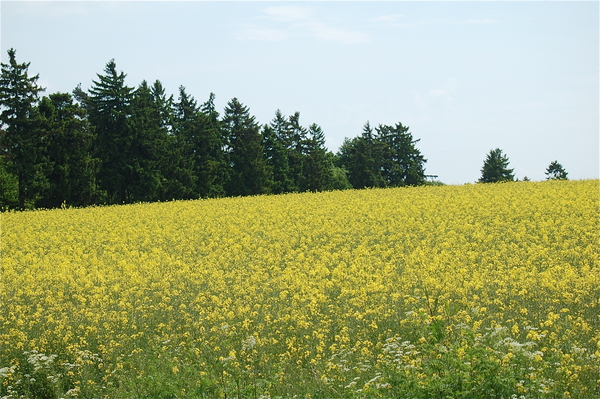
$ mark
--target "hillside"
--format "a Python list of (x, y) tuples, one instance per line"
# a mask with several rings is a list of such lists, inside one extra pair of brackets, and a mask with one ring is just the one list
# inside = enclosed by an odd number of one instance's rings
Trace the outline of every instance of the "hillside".
[(0, 396), (9, 398), (110, 397), (196, 398), (257, 397), (376, 397), (581, 398), (600, 397), (598, 361), (600, 350), (599, 180), (530, 182), (341, 191), (9, 213), (1, 214), (2, 275), (0, 293)]

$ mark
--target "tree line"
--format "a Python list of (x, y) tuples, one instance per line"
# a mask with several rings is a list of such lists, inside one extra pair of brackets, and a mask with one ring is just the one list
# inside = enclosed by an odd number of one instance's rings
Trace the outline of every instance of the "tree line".
[(137, 88), (127, 87), (124, 73), (117, 71), (116, 63), (112, 59), (86, 92), (79, 86), (70, 93), (55, 93), (39, 98), (44, 89), (37, 84), (38, 76), (28, 76), (29, 63), (17, 63), (15, 49), (9, 49), (9, 63), (3, 64), (0, 82), (0, 208), (19, 208), (79, 206), (264, 194), (424, 184), (426, 178), (423, 165), (426, 161), (420, 153), (408, 128), (399, 123), (393, 126), (380, 125), (373, 131), (368, 123), (362, 136), (346, 141), (338, 154), (328, 151), (325, 145), (325, 136), (320, 126), (314, 123), (306, 127), (301, 124), (299, 112), (286, 116), (277, 110), (271, 123), (260, 125), (248, 108), (234, 97), (227, 104), (221, 116), (215, 108), (213, 92), (201, 105), (180, 85), (177, 99), (167, 95), (160, 81), (149, 84), (144, 80)]
[[(412, 186), (428, 184), (424, 166), (427, 161), (416, 146), (418, 142), (402, 123), (372, 127), (367, 121), (361, 134), (345, 141), (335, 155), (325, 147), (325, 134), (315, 122), (306, 127), (300, 123), (300, 113), (286, 116), (277, 110), (271, 123), (261, 125), (246, 106), (235, 97), (227, 103), (222, 115), (215, 108), (215, 96), (212, 92), (206, 102), (200, 104), (180, 85), (177, 98), (168, 95), (158, 79), (152, 84), (144, 81), (136, 88), (126, 86), (124, 73), (118, 71), (114, 60), (109, 61), (87, 91), (78, 86), (70, 93), (55, 93), (39, 98), (44, 89), (37, 84), (40, 75), (28, 76), (29, 63), (17, 63), (15, 49), (8, 49), (9, 63), (1, 63), (0, 93), (0, 209), (22, 209), (126, 203), (348, 189), (353, 188)], [(514, 179), (511, 169), (506, 173), (507, 159), (497, 152), (482, 170), (482, 182)], [(488, 171), (488, 163), (495, 165)]]

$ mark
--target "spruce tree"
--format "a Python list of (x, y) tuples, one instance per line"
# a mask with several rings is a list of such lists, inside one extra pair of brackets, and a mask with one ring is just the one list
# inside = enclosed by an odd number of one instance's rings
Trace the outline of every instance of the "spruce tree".
[(289, 166), (289, 176), (291, 183), (290, 191), (303, 191), (306, 189), (306, 185), (304, 172), (305, 166), (307, 130), (301, 126), (299, 119), (300, 117), (300, 112), (295, 112), (294, 114), (289, 116), (286, 142), (287, 155)]
[(270, 185), (267, 163), (264, 157), (263, 139), (258, 125), (255, 121), (255, 117), (250, 115), (248, 108), (239, 102), (237, 98), (233, 98), (226, 106), (222, 122), (224, 130), (228, 139), (227, 146), (228, 154), (228, 160), (231, 170), (230, 178), (227, 185), (227, 194), (232, 196), (247, 195), (254, 195), (267, 193)]
[(177, 145), (180, 150), (180, 161), (178, 167), (180, 174), (187, 177), (187, 185), (181, 186), (182, 192), (181, 194), (183, 199), (199, 198), (200, 194), (197, 188), (198, 176), (196, 169), (197, 162), (196, 157), (196, 150), (201, 122), (201, 115), (196, 100), (187, 93), (184, 86), (180, 86), (178, 100), (175, 104), (174, 125), (173, 131)]
[(162, 184), (166, 181), (164, 174), (166, 167), (163, 163), (165, 147), (167, 143), (167, 130), (165, 125), (165, 116), (162, 109), (155, 103), (156, 98), (147, 82), (143, 81), (133, 93), (131, 104), (131, 114), (128, 124), (132, 144), (129, 155), (129, 163), (131, 167), (128, 184), (129, 201), (155, 201), (159, 199), (163, 190)]
[(547, 177), (546, 179), (549, 180), (568, 180), (568, 174), (563, 167), (558, 161), (554, 161), (550, 163), (550, 164), (547, 168), (545, 173)]
[(508, 157), (504, 155), (501, 149), (497, 148), (488, 153), (481, 171), (482, 175), (478, 181), (482, 183), (490, 183), (508, 181), (514, 181), (513, 169), (508, 169), (509, 162)]
[(100, 186), (105, 192), (109, 203), (119, 203), (130, 202), (132, 197), (128, 187), (138, 166), (132, 160), (132, 147), (134, 143), (134, 136), (129, 125), (129, 120), (131, 116), (131, 103), (133, 95), (133, 89), (125, 85), (125, 73), (117, 73), (115, 60), (110, 60), (104, 70), (104, 75), (97, 74), (99, 80), (93, 80), (93, 85), (86, 97), (79, 93), (78, 97), (87, 102), (86, 106), (88, 110), (90, 122), (95, 128), (97, 136), (95, 147), (95, 154), (101, 161), (98, 177)]
[(333, 164), (325, 146), (325, 137), (321, 127), (314, 123), (309, 126), (306, 142), (306, 156), (304, 162), (304, 184), (303, 191), (321, 191), (329, 189), (332, 185), (333, 181)]
[(164, 87), (160, 81), (156, 80), (151, 88), (152, 107), (157, 116), (160, 139), (157, 152), (162, 178), (158, 199), (162, 201), (176, 199), (183, 199), (192, 197), (191, 191), (194, 184), (193, 170), (185, 166), (189, 164), (184, 156), (184, 150), (175, 133), (175, 107), (173, 96), (167, 96)]
[(339, 162), (342, 167), (348, 171), (348, 179), (354, 188), (379, 187), (384, 187), (386, 183), (382, 174), (383, 152), (384, 145), (375, 138), (374, 133), (368, 121), (363, 127), (363, 131), (361, 135), (352, 139), (345, 140), (338, 154)]
[(15, 175), (18, 183), (18, 207), (23, 210), (26, 205), (34, 206), (36, 200), (49, 184), (45, 175), (49, 166), (46, 156), (46, 141), (45, 134), (37, 107), (40, 92), (45, 90), (37, 84), (39, 74), (29, 78), (28, 71), (30, 63), (16, 63), (16, 50), (12, 48), (8, 50), (9, 60), (8, 64), (1, 63), (0, 90), (0, 127), (3, 131), (0, 146), (4, 158), (3, 162), (7, 172)]
[(200, 135), (198, 142), (198, 147), (196, 152), (197, 158), (198, 191), (201, 197), (219, 197), (225, 195), (225, 190), (224, 183), (227, 179), (227, 166), (225, 162), (224, 151), (225, 139), (221, 123), (219, 119), (219, 115), (214, 106), (215, 94), (211, 92), (209, 98), (200, 108), (202, 114)]
[(73, 101), (73, 97), (67, 93), (54, 93), (48, 97), (44, 97), (39, 105), (40, 114), (44, 117), (48, 140), (47, 157), (52, 167), (47, 176), (50, 183), (49, 188), (39, 202), (39, 206), (50, 208), (59, 207), (64, 203), (75, 206), (86, 206), (97, 202), (99, 195), (96, 179), (99, 163), (99, 159), (92, 157), (92, 147), (95, 137), (93, 130), (88, 121), (86, 111)]
[(269, 125), (263, 128), (263, 133), (265, 156), (271, 174), (272, 184), (271, 192), (276, 194), (294, 191), (294, 183), (290, 178), (289, 153), (292, 142), (289, 134), (288, 121), (278, 108), (274, 118)]
[(377, 129), (377, 140), (383, 144), (383, 152), (381, 168), (383, 176), (388, 186), (413, 186), (425, 184), (425, 170), (424, 165), (427, 161), (422, 155), (415, 145), (420, 139), (414, 140), (407, 126), (403, 126), (402, 123), (396, 123), (396, 126), (380, 125)]

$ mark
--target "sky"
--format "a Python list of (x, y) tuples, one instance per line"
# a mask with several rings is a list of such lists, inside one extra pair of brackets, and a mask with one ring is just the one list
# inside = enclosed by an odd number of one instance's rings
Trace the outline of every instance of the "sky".
[(600, 177), (599, 106), (599, 1), (554, 2), (344, 1), (259, 1), (64, 1), (0, 1), (1, 22), (1, 61), (7, 63), (7, 49), (16, 48), (17, 63), (30, 62), (29, 75), (39, 74), (39, 84), (47, 89), (44, 95), (71, 91), (79, 84), (87, 91), (112, 58), (127, 76), (126, 85), (136, 87), (144, 80), (152, 83), (157, 79), (176, 100), (180, 85), (201, 104), (214, 92), (218, 112), (234, 97), (247, 106), (260, 124), (270, 123), (278, 109), (286, 116), (299, 111), (301, 125), (318, 124), (323, 129), (328, 149), (337, 153), (345, 138), (360, 136), (365, 123), (408, 126), (426, 160), (426, 173), (447, 184), (476, 183), (487, 154), (497, 147), (508, 157), (517, 179), (544, 180), (547, 166), (556, 159), (574, 180)]

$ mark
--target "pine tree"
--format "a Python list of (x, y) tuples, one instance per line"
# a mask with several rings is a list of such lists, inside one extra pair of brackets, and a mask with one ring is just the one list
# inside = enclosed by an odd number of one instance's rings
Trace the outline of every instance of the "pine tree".
[(425, 184), (425, 171), (424, 164), (427, 162), (415, 145), (420, 139), (414, 140), (407, 126), (398, 123), (394, 126), (380, 125), (377, 129), (377, 141), (381, 142), (384, 146), (381, 167), (383, 176), (388, 186), (413, 186)]
[(227, 139), (228, 160), (232, 173), (227, 185), (227, 194), (232, 196), (245, 195), (254, 195), (267, 193), (271, 183), (268, 179), (268, 170), (266, 160), (264, 156), (263, 139), (261, 135), (259, 126), (255, 121), (255, 117), (250, 115), (248, 108), (239, 102), (237, 98), (233, 98), (226, 106), (223, 119), (223, 126)]
[(384, 187), (386, 183), (382, 174), (383, 152), (384, 144), (376, 140), (369, 122), (364, 125), (361, 136), (346, 140), (340, 149), (338, 156), (340, 165), (348, 171), (348, 179), (354, 188), (377, 187)]
[(83, 96), (80, 92), (77, 97), (85, 101), (91, 124), (95, 127), (97, 136), (95, 148), (95, 154), (101, 161), (100, 169), (98, 176), (100, 186), (106, 193), (108, 203), (120, 203), (129, 202), (133, 199), (129, 189), (130, 182), (135, 180), (133, 175), (138, 167), (132, 161), (132, 148), (134, 140), (129, 123), (131, 115), (131, 103), (133, 95), (133, 89), (125, 85), (125, 76), (124, 72), (117, 73), (115, 60), (110, 60), (104, 69), (105, 75), (97, 74), (98, 80), (93, 80), (93, 86), (89, 91), (89, 95)]
[(49, 183), (45, 175), (49, 166), (48, 162), (44, 156), (46, 152), (46, 141), (45, 134), (36, 105), (39, 99), (39, 95), (44, 89), (36, 84), (39, 76), (28, 77), (28, 70), (30, 63), (16, 63), (16, 50), (12, 48), (8, 50), (9, 60), (8, 64), (1, 63), (0, 90), (0, 104), (2, 111), (0, 115), (0, 127), (3, 131), (0, 146), (7, 173), (15, 174), (18, 185), (18, 207), (23, 210), (26, 205), (34, 206), (35, 201), (43, 191), (48, 188)]
[(305, 167), (307, 130), (301, 126), (299, 121), (300, 115), (299, 111), (294, 113), (295, 114), (289, 116), (287, 134), (286, 140), (284, 142), (286, 145), (287, 155), (289, 167), (289, 178), (291, 182), (290, 191), (303, 191), (306, 189), (306, 185), (304, 171)]
[(288, 124), (287, 120), (278, 108), (274, 118), (268, 126), (264, 126), (263, 130), (263, 134), (265, 154), (272, 182), (271, 192), (277, 194), (294, 191), (294, 182), (290, 179), (289, 154), (289, 149), (292, 143), (289, 133)]
[(155, 94), (145, 80), (140, 85), (133, 93), (130, 109), (131, 115), (128, 122), (129, 131), (132, 143), (129, 154), (129, 162), (130, 168), (128, 185), (129, 201), (157, 201), (164, 190), (162, 186), (166, 180), (164, 175), (166, 167), (162, 162), (164, 158), (164, 153), (168, 138), (165, 123), (165, 117), (160, 106), (155, 102), (156, 98)]
[(44, 117), (48, 140), (47, 157), (52, 167), (47, 176), (50, 183), (49, 188), (39, 202), (39, 206), (50, 208), (60, 206), (64, 203), (75, 206), (86, 206), (97, 202), (100, 194), (97, 187), (96, 176), (100, 160), (93, 158), (91, 151), (95, 135), (88, 121), (85, 110), (73, 101), (73, 97), (67, 93), (56, 93), (43, 98), (39, 105), (40, 114)]
[(558, 161), (552, 161), (546, 170), (545, 175), (546, 173), (547, 179), (548, 180), (568, 180), (568, 174), (563, 167)]
[(514, 181), (513, 169), (508, 169), (509, 162), (508, 157), (504, 155), (501, 149), (497, 148), (490, 151), (486, 158), (482, 169), (481, 170), (482, 175), (478, 182), (485, 183), (490, 183), (508, 181)]
[(306, 140), (306, 156), (304, 162), (304, 184), (303, 191), (321, 191), (329, 189), (333, 183), (333, 164), (325, 146), (325, 137), (321, 127), (313, 123), (308, 127), (308, 137)]
[(197, 174), (199, 178), (199, 192), (201, 197), (220, 197), (225, 195), (225, 190), (224, 183), (227, 179), (227, 167), (224, 155), (224, 134), (220, 120), (214, 104), (215, 97), (215, 93), (210, 93), (209, 99), (201, 106), (202, 117), (201, 120), (202, 124), (197, 151)]

